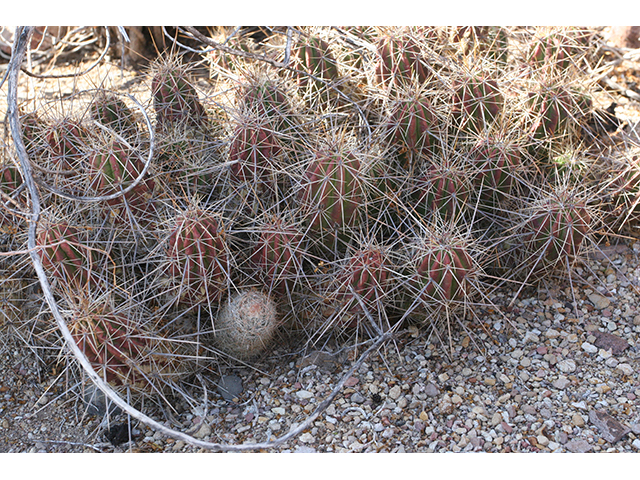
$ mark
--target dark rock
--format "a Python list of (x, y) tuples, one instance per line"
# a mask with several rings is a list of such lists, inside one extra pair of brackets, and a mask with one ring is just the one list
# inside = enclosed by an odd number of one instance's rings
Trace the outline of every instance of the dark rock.
[(129, 432), (128, 425), (123, 423), (124, 424), (116, 424), (111, 427), (105, 434), (105, 436), (109, 441), (112, 445), (116, 446), (129, 441)]
[(593, 410), (589, 412), (589, 419), (598, 429), (603, 439), (611, 443), (614, 443), (618, 441), (631, 430), (626, 427), (605, 412)]
[(596, 337), (595, 346), (604, 350), (611, 350), (611, 353), (615, 356), (619, 355), (630, 346), (628, 342), (620, 337), (606, 332), (595, 331), (593, 334)]
[(217, 388), (219, 393), (221, 394), (226, 401), (232, 401), (240, 395), (243, 391), (242, 379), (240, 377), (233, 375), (226, 375), (221, 378)]
[(614, 46), (622, 48), (632, 48), (630, 49), (640, 48), (640, 26), (613, 26), (611, 29), (611, 33), (609, 41)]

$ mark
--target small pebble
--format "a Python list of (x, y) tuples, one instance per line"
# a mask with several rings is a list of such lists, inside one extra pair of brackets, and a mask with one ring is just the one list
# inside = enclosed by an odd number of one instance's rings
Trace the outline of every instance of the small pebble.
[(503, 420), (502, 416), (499, 412), (495, 412), (491, 419), (491, 425), (494, 427), (500, 424)]
[(553, 386), (561, 390), (565, 389), (565, 388), (571, 384), (571, 381), (567, 378), (561, 375), (558, 379), (553, 382)]
[(299, 440), (304, 443), (313, 443), (315, 442), (315, 438), (314, 437), (311, 433), (307, 432), (306, 432), (301, 435), (300, 434)]
[(438, 395), (439, 394), (439, 390), (437, 386), (436, 385), (432, 383), (428, 383), (425, 387), (424, 393), (428, 396), (430, 397), (434, 397)]
[(314, 395), (312, 392), (305, 390), (300, 390), (295, 392), (297, 397), (303, 400), (305, 399), (309, 399), (314, 397)]
[(588, 353), (596, 353), (598, 352), (598, 348), (594, 345), (588, 342), (583, 342), (581, 348)]
[(577, 367), (576, 363), (572, 360), (568, 359), (566, 360), (562, 360), (559, 362), (557, 364), (558, 369), (564, 373), (571, 373), (575, 371)]
[(546, 436), (542, 435), (538, 435), (536, 438), (538, 444), (542, 446), (546, 446), (549, 444), (549, 440)]
[(351, 401), (354, 403), (360, 404), (365, 402), (365, 397), (358, 392), (355, 392), (351, 397)]
[(400, 385), (396, 385), (390, 389), (389, 392), (389, 397), (394, 400), (397, 400), (400, 396), (402, 392)]
[(588, 296), (589, 300), (593, 303), (596, 308), (601, 310), (608, 307), (611, 303), (609, 299), (600, 295), (594, 293), (589, 295)]
[(632, 375), (634, 371), (633, 367), (629, 364), (625, 363), (620, 363), (616, 366), (616, 370), (620, 372), (625, 375), (630, 376)]

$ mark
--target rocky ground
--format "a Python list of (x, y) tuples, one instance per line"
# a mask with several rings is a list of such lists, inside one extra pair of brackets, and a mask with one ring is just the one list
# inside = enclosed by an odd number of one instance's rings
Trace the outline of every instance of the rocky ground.
[[(607, 247), (595, 253), (577, 271), (590, 285), (576, 288), (577, 315), (567, 283), (526, 291), (511, 309), (507, 307), (513, 292), (500, 292), (492, 299), (498, 309), (480, 312), (484, 328), (469, 335), (454, 330), (452, 339), (453, 355), (446, 355), (438, 339), (414, 328), (399, 332), (394, 341), (366, 360), (346, 384), (336, 399), (308, 430), (275, 450), (313, 452), (438, 452), (449, 451), (524, 452), (640, 452), (639, 372), (640, 368), (640, 240)], [(160, 413), (156, 419), (206, 441), (232, 444), (267, 441), (285, 433), (305, 419), (327, 395), (355, 359), (357, 352), (325, 348), (321, 351), (291, 353), (290, 347), (251, 368), (225, 367), (211, 380), (208, 401), (179, 407), (183, 411), (171, 421)], [(68, 379), (43, 370), (34, 353), (16, 338), (4, 339), (0, 355), (3, 372), (0, 389), (0, 451), (80, 452), (84, 451), (185, 452), (200, 450), (182, 441), (176, 441), (135, 422), (128, 429), (126, 416), (115, 414), (108, 417), (86, 406), (70, 388)]]
[[(403, 330), (370, 357), (349, 377), (338, 396), (311, 426), (298, 437), (274, 449), (281, 452), (640, 452), (640, 236), (633, 227), (619, 240), (592, 245), (570, 279), (524, 290), (510, 307), (514, 291), (497, 291), (490, 300), (495, 307), (478, 309), (474, 322), (465, 322), (467, 329), (455, 326), (442, 344), (438, 336), (414, 327)], [(201, 448), (154, 431), (116, 410), (108, 414), (104, 403), (82, 401), (89, 396), (64, 361), (56, 362), (56, 353), (31, 346), (21, 329), (14, 328), (16, 320), (10, 303), (5, 297), (0, 329), (0, 452), (196, 452)], [(206, 396), (177, 401), (175, 413), (146, 408), (157, 421), (201, 440), (225, 444), (262, 443), (281, 436), (304, 421), (337, 384), (368, 345), (325, 345), (306, 348), (293, 342), (251, 366), (221, 365), (209, 377), (197, 379), (206, 386)], [(124, 89), (137, 85), (142, 77), (126, 70), (116, 83)], [(638, 103), (621, 95), (617, 100), (622, 110), (638, 112)]]

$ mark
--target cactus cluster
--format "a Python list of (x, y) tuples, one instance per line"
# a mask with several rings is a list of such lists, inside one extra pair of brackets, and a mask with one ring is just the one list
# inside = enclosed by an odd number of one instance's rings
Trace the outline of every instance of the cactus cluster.
[[(113, 92), (98, 90), (85, 108), (64, 116), (22, 114), (23, 135), (49, 220), (38, 233), (39, 251), (57, 297), (71, 312), (74, 339), (109, 382), (149, 392), (186, 376), (205, 363), (226, 355), (245, 361), (268, 350), (278, 336), (295, 330), (314, 340), (327, 333), (351, 335), (365, 330), (371, 336), (413, 320), (437, 328), (437, 319), (489, 300), (482, 292), (487, 284), (523, 285), (567, 269), (595, 239), (609, 199), (610, 213), (637, 207), (637, 159), (621, 174), (611, 174), (612, 157), (605, 166), (599, 159), (603, 143), (586, 120), (595, 113), (583, 65), (589, 62), (584, 31), (545, 32), (491, 27), (379, 29), (337, 27), (333, 29), (304, 29), (291, 38), (277, 34), (260, 47), (240, 38), (230, 43), (239, 54), (216, 52), (204, 56), (210, 67), (209, 89), (202, 90), (178, 55), (156, 61), (150, 73), (149, 106), (144, 112)], [(5, 160), (0, 177), (4, 215), (24, 229), (24, 222), (11, 214), (10, 201), (22, 205), (19, 170)], [(154, 126), (149, 133), (143, 116)]]

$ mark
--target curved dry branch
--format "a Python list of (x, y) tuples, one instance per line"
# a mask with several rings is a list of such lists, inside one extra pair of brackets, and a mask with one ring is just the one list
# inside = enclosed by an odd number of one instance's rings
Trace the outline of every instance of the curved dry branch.
[(21, 71), (27, 75), (34, 78), (45, 79), (54, 79), (65, 78), (78, 77), (84, 75), (92, 70), (99, 65), (102, 60), (106, 55), (110, 46), (110, 37), (109, 28), (105, 26), (106, 34), (106, 45), (103, 51), (97, 60), (89, 67), (85, 71), (77, 73), (57, 75), (46, 75), (36, 74), (25, 69), (20, 67)]

